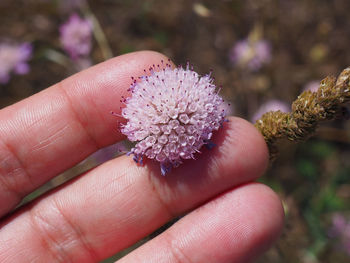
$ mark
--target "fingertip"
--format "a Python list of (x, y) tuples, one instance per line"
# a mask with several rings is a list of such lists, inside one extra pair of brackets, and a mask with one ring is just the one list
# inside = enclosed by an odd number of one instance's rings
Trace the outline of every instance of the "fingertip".
[[(234, 262), (252, 262), (269, 249), (278, 238), (282, 231), (284, 223), (284, 212), (282, 204), (279, 197), (272, 189), (265, 185), (258, 183), (248, 183), (228, 192), (222, 196), (222, 210), (227, 211), (227, 217), (231, 219), (231, 230), (222, 235), (225, 237), (226, 249), (233, 251), (229, 256), (223, 257), (223, 262), (231, 262), (230, 260), (234, 259)], [(220, 196), (217, 202), (220, 203)], [(232, 207), (229, 210), (228, 206)], [(225, 255), (223, 251), (220, 252)]]
[[(173, 64), (168, 57), (161, 53), (154, 51), (148, 50), (143, 51), (138, 51), (125, 54), (111, 59), (103, 63), (108, 66), (116, 66), (119, 70), (127, 72), (129, 75), (131, 71), (139, 74), (133, 77), (136, 78), (149, 72), (149, 68), (154, 65), (155, 67), (165, 65), (169, 63)], [(129, 78), (132, 76), (128, 76)]]
[[(256, 183), (249, 183), (228, 191), (188, 214), (176, 223), (169, 229), (157, 237), (127, 256), (123, 262), (137, 262), (136, 258), (145, 258), (149, 262), (167, 262), (180, 261), (203, 262), (235, 262), (240, 263), (247, 262), (251, 262), (268, 249), (279, 236), (283, 225), (284, 216), (282, 206), (277, 195), (269, 187)], [(157, 248), (157, 254), (153, 253)]]
[(131, 77), (137, 78), (138, 77), (147, 74), (148, 70), (151, 66), (161, 64), (162, 60), (170, 64), (169, 59), (165, 55), (155, 51), (145, 50), (147, 51), (138, 51), (124, 54), (95, 65), (76, 74), (62, 81), (62, 86), (64, 87), (71, 88), (78, 85), (80, 89), (88, 89), (97, 92), (96, 90), (102, 88), (106, 89), (112, 86), (118, 89), (118, 92), (125, 92), (131, 82)]
[(218, 150), (222, 153), (221, 161), (226, 164), (222, 167), (232, 167), (236, 175), (240, 174), (244, 175), (244, 182), (257, 179), (267, 170), (269, 160), (268, 155), (268, 148), (262, 136), (256, 128), (249, 122), (241, 118), (235, 117), (228, 117), (228, 121), (224, 127), (224, 130), (217, 134), (217, 140), (220, 142), (221, 146)]
[(138, 51), (115, 57), (80, 72), (64, 80), (58, 85), (54, 86), (50, 90), (57, 93), (57, 89), (61, 94), (61, 89), (64, 90), (65, 97), (68, 97), (71, 105), (71, 109), (91, 136), (97, 143), (100, 148), (116, 142), (124, 138), (117, 128), (117, 122), (123, 119), (110, 115), (111, 110), (119, 115), (124, 105), (122, 98), (127, 97), (131, 94), (128, 90), (133, 81), (146, 74), (149, 74), (149, 68), (155, 65), (166, 63), (170, 63), (165, 55), (154, 51)]
[[(263, 184), (257, 183), (253, 183), (249, 185), (249, 192), (245, 192), (246, 199), (247, 203), (251, 203), (251, 209), (248, 216), (252, 221), (251, 226), (254, 230), (252, 234), (251, 240), (253, 241), (252, 246), (255, 250), (255, 255), (252, 253), (253, 257), (257, 257), (267, 250), (280, 235), (282, 231), (284, 224), (284, 210), (280, 199), (278, 195), (269, 187)], [(252, 220), (255, 216), (256, 220)]]
[[(284, 211), (280, 200), (277, 194), (267, 186), (259, 183), (249, 183), (229, 191), (211, 201), (199, 209), (190, 214), (187, 220), (180, 221), (178, 225), (183, 229), (184, 239), (196, 239), (197, 245), (183, 247), (185, 254), (190, 255), (189, 250), (194, 250), (198, 249), (198, 254), (204, 247), (206, 252), (202, 256), (206, 256), (216, 260), (214, 262), (251, 262), (269, 249), (280, 235), (284, 224)], [(192, 232), (191, 228), (197, 229), (190, 238)], [(187, 240), (187, 244), (194, 243)]]
[(196, 155), (197, 160), (185, 160), (181, 166), (173, 169), (167, 176), (161, 176), (159, 170), (159, 164), (152, 161), (147, 163), (146, 167), (146, 171), (152, 183), (160, 193), (164, 202), (170, 206), (174, 215), (200, 204), (212, 197), (235, 186), (256, 180), (265, 172), (268, 164), (268, 152), (267, 147), (261, 135), (252, 124), (240, 118), (233, 117), (229, 117), (229, 121), (224, 123), (223, 127), (218, 132), (214, 133), (213, 140), (216, 146), (213, 149), (209, 150), (204, 147), (200, 148), (201, 154)]

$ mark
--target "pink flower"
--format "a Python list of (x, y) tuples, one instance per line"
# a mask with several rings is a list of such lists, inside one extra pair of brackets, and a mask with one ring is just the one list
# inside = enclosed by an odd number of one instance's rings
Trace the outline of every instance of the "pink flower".
[(150, 68), (151, 76), (142, 76), (140, 82), (134, 81), (130, 89), (132, 93), (131, 97), (124, 99), (126, 106), (122, 111), (122, 116), (128, 121), (122, 128), (122, 133), (126, 135), (130, 141), (137, 142), (134, 148), (132, 148), (130, 154), (133, 154), (136, 162), (142, 162), (142, 158), (145, 156), (150, 159), (154, 159), (160, 163), (162, 175), (165, 175), (173, 167), (180, 165), (183, 159), (189, 159), (194, 158), (194, 154), (205, 144), (211, 145), (210, 141), (213, 131), (218, 130), (223, 122), (226, 114), (223, 99), (219, 96), (210, 74), (201, 77), (194, 71), (189, 69), (189, 65), (185, 70), (181, 67), (173, 69), (167, 64), (165, 68), (155, 73), (154, 68)]
[(252, 41), (246, 39), (237, 42), (232, 48), (229, 55), (231, 62), (235, 65), (246, 67), (253, 71), (259, 70), (264, 64), (268, 63), (271, 59), (271, 48), (270, 44), (266, 40)]
[(89, 54), (91, 50), (92, 32), (92, 24), (90, 20), (85, 19), (81, 19), (76, 13), (70, 16), (69, 20), (60, 27), (60, 40), (62, 44), (64, 49), (70, 56), (74, 60), (82, 56), (85, 56)]
[(320, 81), (316, 80), (312, 81), (311, 81), (307, 83), (303, 89), (303, 91), (307, 91), (316, 92), (318, 89), (320, 85)]
[(337, 244), (342, 251), (346, 252), (349, 256), (350, 254), (350, 221), (345, 218), (342, 214), (338, 214), (333, 215), (332, 221), (332, 225), (329, 230), (328, 235), (330, 238), (335, 239), (337, 240)]
[(6, 43), (2, 43), (0, 46), (0, 83), (5, 84), (9, 81), (10, 77), (10, 73), (13, 72), (20, 75), (28, 73), (30, 69), (27, 62), (30, 58), (32, 54), (32, 47), (29, 43), (25, 43), (17, 45), (13, 44)]
[(275, 111), (279, 110), (282, 112), (289, 112), (290, 110), (290, 109), (289, 105), (282, 101), (278, 100), (270, 100), (260, 106), (256, 112), (254, 114), (251, 120), (254, 124), (258, 119), (260, 119), (264, 113), (271, 111)]
[(333, 215), (332, 220), (332, 225), (330, 229), (329, 230), (329, 236), (333, 238), (339, 237), (340, 236), (344, 233), (346, 229), (348, 224), (344, 216), (340, 214), (336, 213), (338, 214)]

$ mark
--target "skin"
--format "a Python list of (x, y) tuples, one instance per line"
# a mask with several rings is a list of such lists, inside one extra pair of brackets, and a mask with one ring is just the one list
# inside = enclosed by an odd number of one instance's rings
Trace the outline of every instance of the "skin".
[(268, 150), (262, 137), (252, 125), (243, 119), (229, 117), (229, 121), (214, 135), (213, 140), (217, 146), (211, 150), (203, 149), (202, 154), (196, 155), (197, 160), (189, 160), (164, 177), (160, 175), (159, 164), (149, 160), (143, 167), (137, 166), (130, 157), (122, 156), (97, 167), (13, 213), (8, 214), (25, 196), (53, 177), (78, 163), (98, 149), (124, 139), (116, 127), (118, 118), (110, 114), (111, 109), (119, 113), (121, 96), (127, 96), (131, 76), (144, 75), (143, 69), (168, 59), (157, 52), (143, 51), (116, 57), (73, 76), (37, 94), (0, 111), (0, 216), (0, 262), (97, 262), (114, 254), (143, 238), (176, 216), (186, 214), (182, 219), (158, 236), (120, 260), (124, 262), (250, 262), (266, 250), (279, 235), (283, 225), (283, 209), (277, 195), (266, 186), (254, 182), (266, 169), (268, 162)]

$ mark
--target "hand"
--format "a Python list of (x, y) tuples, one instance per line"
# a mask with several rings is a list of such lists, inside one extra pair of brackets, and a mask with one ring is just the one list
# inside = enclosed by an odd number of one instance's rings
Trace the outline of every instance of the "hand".
[(20, 201), (23, 197), (55, 176), (76, 164), (100, 148), (124, 139), (116, 127), (116, 118), (110, 115), (110, 110), (120, 110), (120, 96), (126, 96), (132, 76), (143, 75), (143, 69), (167, 59), (159, 53), (144, 51), (121, 56), (100, 64), (73, 76), (33, 96), (0, 111), (0, 214), (3, 218), (0, 225), (0, 262), (98, 262), (129, 246), (151, 233), (174, 217), (187, 213), (183, 218), (161, 234), (123, 258), (119, 262), (249, 262), (265, 251), (278, 236), (283, 224), (283, 209), (277, 196), (268, 187), (254, 182), (266, 169), (268, 162), (268, 150), (262, 137), (252, 125), (240, 118), (232, 118), (214, 135), (213, 140), (217, 146), (211, 150), (203, 149), (203, 153), (196, 155), (197, 159), (188, 161), (163, 178), (160, 174), (159, 165), (149, 160), (144, 167), (137, 166), (131, 157), (122, 156), (97, 167), (13, 213), (6, 216)]

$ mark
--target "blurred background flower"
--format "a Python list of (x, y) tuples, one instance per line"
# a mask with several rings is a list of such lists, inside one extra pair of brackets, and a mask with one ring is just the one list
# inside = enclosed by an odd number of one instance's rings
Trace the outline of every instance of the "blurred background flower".
[(60, 26), (60, 40), (64, 49), (69, 55), (71, 59), (76, 60), (81, 57), (85, 57), (88, 56), (91, 50), (92, 42), (92, 24), (90, 20), (81, 18), (76, 14), (72, 14), (69, 18), (65, 23)]
[[(290, 111), (285, 102), (292, 102), (303, 89), (315, 90), (321, 78), (331, 74), (336, 75), (350, 63), (350, 21), (349, 16), (350, 0), (326, 1), (313, 0), (293, 1), (266, 0), (262, 1), (159, 0), (146, 1), (106, 0), (94, 1), (76, 0), (72, 1), (44, 0), (38, 1), (34, 0), (20, 1), (20, 8), (18, 1), (2, 0), (0, 4), (0, 75), (1, 86), (0, 91), (0, 108), (4, 107), (40, 91), (80, 70), (116, 55), (147, 49), (163, 53), (172, 59), (176, 64), (190, 61), (196, 65), (194, 69), (202, 75), (212, 68), (216, 86), (223, 85), (220, 94), (234, 106), (234, 114), (253, 121), (268, 110)], [(338, 211), (343, 215), (350, 214), (350, 121), (341, 118), (335, 122), (323, 124), (311, 140), (299, 145), (281, 143), (279, 157), (260, 180), (274, 189), (287, 205), (285, 231), (277, 243), (257, 263), (333, 262), (349, 263), (349, 255), (338, 249), (340, 239), (328, 237), (330, 217)], [(27, 199), (29, 199), (116, 155), (118, 151), (113, 147), (102, 150), (82, 163), (58, 177)], [(109, 261), (113, 262), (133, 248), (129, 248)], [(272, 102), (268, 98), (279, 98)]]
[(11, 72), (21, 75), (29, 73), (30, 68), (27, 62), (30, 58), (32, 54), (32, 47), (29, 43), (17, 44), (4, 43), (0, 43), (0, 84), (6, 84), (10, 80), (10, 76)]
[(329, 230), (329, 237), (336, 240), (336, 243), (334, 244), (336, 248), (339, 248), (350, 256), (350, 221), (346, 219), (344, 215), (339, 213), (336, 213), (332, 218), (332, 224)]
[(290, 111), (290, 106), (286, 103), (282, 101), (278, 100), (269, 100), (260, 106), (256, 112), (253, 115), (251, 119), (251, 120), (254, 124), (256, 121), (257, 120), (261, 118), (264, 113), (271, 111), (275, 111), (288, 112)]
[(318, 80), (315, 80), (311, 81), (307, 83), (306, 84), (303, 89), (302, 91), (310, 91), (314, 92), (317, 91), (320, 85), (320, 81)]
[(271, 47), (268, 41), (264, 40), (259, 40), (255, 41), (253, 40), (245, 39), (239, 41), (231, 48), (229, 57), (233, 65), (236, 65), (240, 67), (254, 71), (259, 70), (263, 65), (268, 63), (271, 59)]

